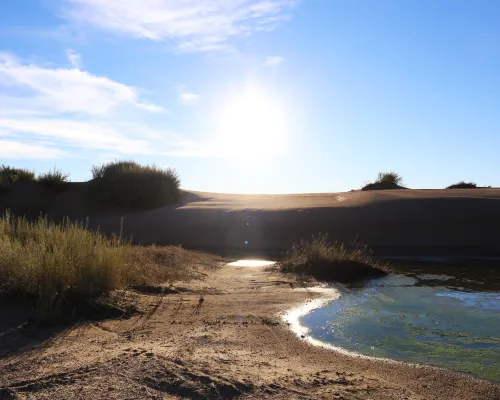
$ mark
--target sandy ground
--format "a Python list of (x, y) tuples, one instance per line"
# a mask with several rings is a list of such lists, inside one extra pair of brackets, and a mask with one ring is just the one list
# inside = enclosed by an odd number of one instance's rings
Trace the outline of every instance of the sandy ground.
[(296, 283), (269, 269), (228, 266), (206, 271), (204, 280), (192, 282), (178, 294), (130, 294), (145, 312), (126, 320), (111, 320), (97, 323), (84, 322), (61, 331), (47, 330), (21, 324), (20, 313), (12, 314), (12, 327), (3, 326), (0, 333), (0, 388), (0, 399), (17, 397), (35, 399), (161, 399), (180, 398), (203, 399), (207, 398), (340, 399), (442, 400), (447, 399), (500, 399), (500, 385), (473, 379), (467, 376), (443, 370), (362, 359), (311, 346), (308, 342), (294, 335), (281, 317), (285, 311), (308, 299), (318, 298), (319, 294), (298, 287)]

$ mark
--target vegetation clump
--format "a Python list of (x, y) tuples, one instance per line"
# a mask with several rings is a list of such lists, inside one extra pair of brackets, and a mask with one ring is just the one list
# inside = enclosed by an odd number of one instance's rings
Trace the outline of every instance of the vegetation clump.
[(330, 241), (327, 235), (319, 235), (311, 240), (302, 242), (298, 245), (293, 246), (284, 259), (280, 262), (279, 266), (282, 272), (291, 273), (313, 277), (319, 280), (330, 281), (336, 281), (344, 283), (352, 282), (375, 277), (386, 276), (389, 270), (387, 266), (380, 263), (372, 258), (366, 248), (357, 248), (349, 249), (342, 244), (336, 242)]
[(18, 182), (33, 181), (35, 180), (35, 176), (34, 172), (27, 169), (15, 168), (9, 166), (3, 165), (0, 168), (0, 184), (4, 185), (13, 183)]
[(68, 183), (69, 174), (65, 173), (61, 170), (55, 168), (49, 172), (40, 174), (37, 179), (40, 184), (49, 189), (58, 191), (63, 189), (65, 184)]
[(365, 185), (362, 189), (363, 191), (372, 190), (379, 190), (400, 189), (404, 189), (403, 184), (403, 179), (401, 175), (395, 172), (391, 171), (392, 172), (379, 173), (376, 181), (372, 183)]
[(477, 184), (473, 182), (468, 182), (462, 181), (457, 183), (456, 183), (449, 186), (445, 189), (470, 189), (477, 188)]
[(108, 239), (103, 234), (91, 232), (80, 224), (67, 221), (60, 225), (49, 222), (47, 218), (41, 218), (34, 222), (21, 218), (16, 218), (7, 213), (0, 220), (0, 293), (21, 293), (35, 296), (37, 300), (37, 319), (42, 320), (57, 317), (61, 311), (65, 297), (69, 291), (91, 297), (119, 287), (128, 279), (129, 272), (126, 266), (126, 251), (127, 245), (117, 238)]
[(73, 310), (79, 304), (89, 304), (94, 299), (115, 289), (125, 288), (130, 285), (146, 285), (157, 283), (171, 282), (185, 275), (186, 265), (204, 265), (214, 260), (201, 253), (195, 253), (176, 247), (159, 248), (134, 246), (119, 235), (107, 237), (101, 233), (88, 230), (85, 225), (67, 220), (58, 225), (42, 217), (35, 221), (17, 218), (7, 213), (0, 218), (0, 296), (22, 295), (36, 299), (37, 321), (54, 322), (60, 318), (64, 310)]
[(141, 165), (133, 161), (116, 161), (104, 165), (92, 167), (93, 180), (91, 184), (91, 194), (97, 201), (110, 206), (116, 206), (131, 209), (149, 209), (179, 202), (181, 196), (179, 175), (173, 168), (162, 168), (155, 165)]
[(376, 183), (387, 183), (399, 185), (402, 185), (403, 181), (403, 180), (402, 176), (395, 172), (391, 171), (392, 172), (380, 173), (379, 173), (377, 178)]

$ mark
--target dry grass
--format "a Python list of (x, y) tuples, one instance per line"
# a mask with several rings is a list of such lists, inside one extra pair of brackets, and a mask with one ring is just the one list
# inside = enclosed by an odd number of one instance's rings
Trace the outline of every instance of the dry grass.
[(156, 285), (161, 284), (166, 285), (173, 284), (180, 281), (184, 282), (199, 276), (199, 267), (204, 268), (209, 268), (215, 266), (223, 261), (221, 257), (197, 251), (187, 250), (179, 246), (153, 246), (131, 246), (128, 261), (135, 272), (133, 275), (133, 281), (129, 284), (138, 285)]
[(215, 257), (189, 251), (176, 247), (140, 247), (132, 245), (118, 236), (109, 238), (98, 232), (91, 232), (82, 224), (65, 221), (61, 226), (50, 222), (44, 217), (33, 223), (22, 218), (15, 218), (7, 213), (0, 220), (0, 295), (27, 295), (37, 299), (37, 317), (39, 321), (50, 322), (58, 320), (65, 306), (71, 307), (71, 298), (92, 299), (116, 289), (125, 288), (132, 285), (172, 282), (192, 275), (192, 267), (214, 263)]
[(313, 277), (320, 280), (330, 281), (349, 282), (380, 276), (386, 275), (389, 271), (387, 266), (381, 264), (372, 258), (366, 248), (358, 248), (348, 249), (342, 244), (330, 241), (327, 235), (320, 235), (309, 241), (304, 241), (299, 245), (294, 245), (279, 265), (282, 272), (299, 274)]
[(180, 179), (175, 170), (170, 168), (163, 168), (153, 165), (141, 165), (133, 161), (117, 161), (99, 166), (94, 166), (91, 171), (94, 179), (91, 183), (91, 193), (95, 201), (111, 206), (116, 206), (131, 209), (148, 209), (176, 203), (180, 201)]

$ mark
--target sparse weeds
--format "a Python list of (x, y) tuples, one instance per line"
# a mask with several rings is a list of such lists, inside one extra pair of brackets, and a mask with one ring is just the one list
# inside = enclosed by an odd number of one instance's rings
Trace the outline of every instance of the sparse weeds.
[(279, 265), (282, 272), (289, 272), (313, 277), (320, 280), (330, 281), (349, 282), (373, 277), (386, 275), (389, 270), (387, 266), (381, 264), (372, 258), (365, 247), (360, 247), (348, 248), (341, 244), (331, 241), (327, 235), (319, 235), (308, 241), (304, 241), (297, 245), (293, 246)]

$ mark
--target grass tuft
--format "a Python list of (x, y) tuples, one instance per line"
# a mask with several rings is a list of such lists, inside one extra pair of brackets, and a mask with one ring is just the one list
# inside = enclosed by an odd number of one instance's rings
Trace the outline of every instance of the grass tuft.
[(403, 179), (401, 175), (393, 171), (389, 172), (381, 173), (378, 173), (377, 179), (375, 183), (386, 184), (402, 185), (403, 183)]
[(176, 247), (159, 248), (134, 246), (120, 236), (107, 237), (99, 232), (89, 231), (84, 225), (67, 220), (59, 225), (51, 222), (46, 218), (40, 218), (34, 222), (5, 213), (0, 219), (0, 295), (23, 295), (36, 298), (37, 320), (43, 322), (55, 322), (61, 317), (63, 310), (74, 307), (74, 299), (87, 300), (96, 298), (115, 289), (125, 288), (129, 285), (171, 282), (186, 276), (187, 266), (207, 265), (214, 261), (210, 256), (199, 253), (195, 253)]
[(39, 183), (51, 190), (58, 190), (62, 189), (64, 184), (68, 183), (68, 180), (70, 175), (65, 173), (61, 170), (54, 167), (54, 169), (46, 173), (40, 174), (37, 179)]
[(457, 183), (456, 183), (449, 186), (445, 189), (466, 189), (477, 188), (477, 184), (473, 182), (468, 182), (462, 181)]
[(100, 166), (93, 166), (91, 171), (94, 179), (91, 183), (91, 194), (95, 200), (103, 204), (131, 209), (149, 209), (179, 202), (180, 198), (180, 180), (176, 170), (169, 168), (163, 168), (153, 165), (141, 165), (133, 161), (116, 161)]
[(313, 237), (311, 241), (304, 241), (299, 245), (293, 246), (284, 259), (280, 262), (279, 266), (282, 272), (310, 276), (320, 280), (329, 281), (336, 281), (346, 283), (386, 275), (389, 271), (388, 267), (373, 259), (365, 247), (361, 248), (348, 249), (342, 244), (330, 241), (327, 235), (321, 235)]
[(143, 167), (139, 164), (133, 161), (123, 160), (125, 161), (116, 161), (103, 164), (99, 166), (94, 165), (91, 169), (93, 179), (98, 179), (109, 178), (123, 174), (136, 172), (141, 171)]
[(366, 185), (361, 189), (365, 191), (368, 190), (379, 190), (398, 189), (402, 189), (403, 181), (402, 176), (395, 172), (391, 171), (392, 172), (379, 173), (375, 182)]
[(35, 176), (34, 172), (26, 169), (14, 168), (9, 166), (3, 165), (0, 168), (0, 184), (10, 184), (16, 182), (35, 181)]

